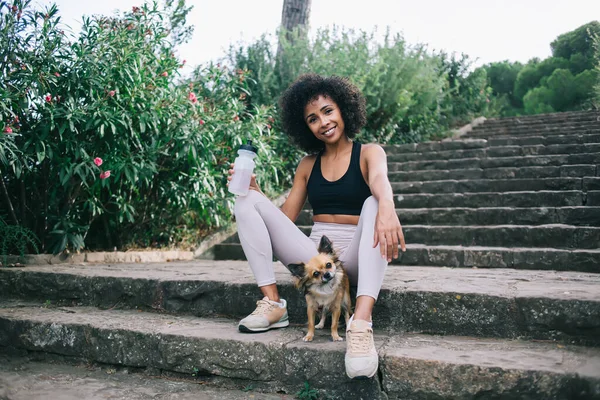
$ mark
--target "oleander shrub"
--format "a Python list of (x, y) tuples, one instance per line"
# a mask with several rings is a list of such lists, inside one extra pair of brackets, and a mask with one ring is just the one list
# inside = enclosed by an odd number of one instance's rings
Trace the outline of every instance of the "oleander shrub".
[(276, 146), (280, 138), (274, 133), (272, 109), (268, 106), (250, 104), (247, 71), (230, 69), (212, 64), (197, 68), (192, 79), (182, 80), (178, 73), (184, 62), (175, 56), (176, 48), (190, 33), (185, 26), (185, 15), (189, 10), (183, 2), (168, 1), (164, 8), (151, 1), (120, 15), (86, 17), (78, 35), (65, 32), (57, 7), (36, 8), (30, 0), (16, 0), (10, 3), (0, 1), (0, 67), (5, 78), (0, 83), (0, 179), (4, 190), (0, 190), (0, 215), (11, 225), (27, 229), (41, 239), (40, 251), (57, 253), (63, 251), (197, 244), (198, 237), (230, 220), (232, 197), (226, 191), (226, 171), (236, 155), (235, 150), (244, 140), (253, 139), (259, 144), (258, 173), (266, 191), (276, 191), (279, 178), (276, 162), (269, 162), (277, 153)]

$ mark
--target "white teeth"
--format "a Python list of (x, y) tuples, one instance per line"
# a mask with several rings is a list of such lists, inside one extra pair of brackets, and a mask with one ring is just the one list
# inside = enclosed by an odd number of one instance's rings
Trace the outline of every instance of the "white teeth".
[(322, 134), (326, 136), (332, 134), (335, 127), (332, 128)]

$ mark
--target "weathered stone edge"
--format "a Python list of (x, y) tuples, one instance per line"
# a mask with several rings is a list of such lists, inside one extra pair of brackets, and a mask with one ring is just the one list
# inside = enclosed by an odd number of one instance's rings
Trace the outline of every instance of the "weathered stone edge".
[[(176, 250), (168, 251), (139, 251), (117, 252), (85, 252), (79, 253), (54, 255), (50, 254), (27, 254), (23, 256), (10, 255), (6, 257), (6, 265), (21, 263), (35, 265), (77, 264), (86, 263), (137, 263), (177, 261), (192, 260), (194, 253), (190, 251)], [(3, 256), (0, 260), (0, 267), (3, 260)]]
[[(383, 329), (440, 334), (552, 340), (596, 346), (600, 346), (600, 302), (574, 299), (566, 300), (543, 297), (502, 297), (494, 295), (464, 292), (458, 288), (453, 292), (388, 290), (384, 288), (380, 294), (374, 315), (374, 322)], [(256, 299), (256, 285), (250, 282), (229, 282), (215, 281), (142, 279), (107, 277), (94, 277), (56, 273), (5, 271), (0, 276), (0, 292), (2, 296), (45, 301), (57, 305), (81, 305), (108, 308), (140, 309), (177, 314), (211, 317), (216, 316), (228, 316), (239, 320), (253, 310)], [(291, 322), (306, 323), (304, 299), (290, 282), (279, 284), (280, 295), (287, 300)]]
[(434, 360), (423, 360), (386, 353), (387, 339), (380, 348), (380, 372), (375, 379), (361, 382), (351, 381), (343, 373), (343, 350), (340, 346), (302, 345), (300, 331), (287, 343), (275, 342), (241, 341), (233, 339), (207, 339), (201, 336), (190, 337), (183, 334), (171, 334), (144, 332), (125, 329), (107, 329), (88, 323), (39, 322), (16, 320), (0, 317), (0, 344), (32, 351), (83, 357), (88, 360), (107, 364), (154, 368), (181, 373), (197, 373), (251, 381), (293, 390), (308, 380), (314, 388), (326, 389), (329, 395), (336, 399), (357, 398), (381, 399), (388, 398), (420, 399), (430, 395), (440, 399), (456, 398), (456, 388), (460, 388), (461, 399), (479, 399), (483, 392), (487, 396), (518, 396), (527, 393), (533, 395), (532, 399), (561, 398), (595, 399), (600, 393), (600, 379), (573, 374), (464, 364)]

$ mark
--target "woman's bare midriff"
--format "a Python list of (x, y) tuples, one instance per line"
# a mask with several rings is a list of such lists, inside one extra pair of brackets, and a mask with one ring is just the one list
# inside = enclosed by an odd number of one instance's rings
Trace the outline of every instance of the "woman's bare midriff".
[(359, 216), (355, 215), (344, 215), (321, 214), (313, 216), (313, 222), (333, 223), (342, 224), (348, 224), (357, 225), (359, 220)]

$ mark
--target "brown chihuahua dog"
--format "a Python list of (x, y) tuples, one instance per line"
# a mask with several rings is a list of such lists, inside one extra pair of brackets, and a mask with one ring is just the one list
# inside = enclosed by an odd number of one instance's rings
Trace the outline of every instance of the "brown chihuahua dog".
[[(338, 323), (343, 308), (346, 324), (348, 324), (351, 308), (351, 303), (348, 277), (332, 246), (331, 242), (326, 236), (322, 236), (318, 248), (319, 254), (310, 259), (309, 263), (291, 264), (288, 267), (295, 279), (296, 287), (304, 291), (307, 304), (308, 326), (308, 332), (302, 340), (307, 341), (313, 341), (315, 329), (323, 329), (328, 311), (332, 314), (331, 333), (333, 341), (344, 341), (338, 334)], [(320, 311), (320, 322), (315, 327), (315, 314)]]

